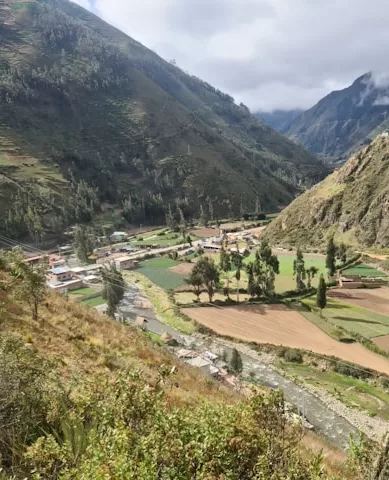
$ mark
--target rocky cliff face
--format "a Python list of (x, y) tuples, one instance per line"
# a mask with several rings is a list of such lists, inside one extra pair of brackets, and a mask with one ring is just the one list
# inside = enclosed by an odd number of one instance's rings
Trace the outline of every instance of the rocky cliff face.
[(388, 247), (389, 243), (389, 136), (379, 135), (370, 145), (351, 157), (346, 164), (323, 181), (299, 197), (288, 207), (281, 214), (269, 227), (266, 235), (274, 242), (293, 245), (319, 245), (324, 243), (329, 234), (334, 234), (337, 239), (346, 243), (355, 245)]
[(291, 122), (285, 133), (290, 138), (302, 144), (312, 152), (336, 160), (346, 160), (348, 156), (362, 146), (368, 144), (372, 138), (385, 129), (389, 124), (387, 120), (389, 109), (389, 90), (384, 81), (380, 82), (369, 73), (360, 77), (350, 86), (344, 90), (332, 92), (310, 109)]

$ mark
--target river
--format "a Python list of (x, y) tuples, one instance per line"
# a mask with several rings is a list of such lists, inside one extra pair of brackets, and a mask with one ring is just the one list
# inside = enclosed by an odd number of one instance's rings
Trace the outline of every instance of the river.
[(232, 346), (241, 351), (245, 376), (255, 374), (254, 380), (264, 386), (283, 391), (285, 400), (293, 405), (302, 412), (309, 423), (314, 426), (315, 430), (328, 440), (332, 444), (342, 448), (347, 448), (351, 436), (359, 436), (358, 430), (345, 419), (331, 410), (319, 399), (292, 381), (284, 377), (268, 364), (261, 362), (258, 354), (240, 343), (226, 342), (216, 337), (194, 334), (190, 336), (184, 335), (160, 321), (156, 316), (152, 307), (142, 291), (135, 285), (129, 285), (123, 300), (120, 305), (120, 310), (125, 320), (134, 322), (137, 316), (141, 316), (147, 320), (147, 329), (159, 335), (166, 332), (182, 344), (200, 351), (208, 350), (220, 356), (225, 349), (230, 355)]

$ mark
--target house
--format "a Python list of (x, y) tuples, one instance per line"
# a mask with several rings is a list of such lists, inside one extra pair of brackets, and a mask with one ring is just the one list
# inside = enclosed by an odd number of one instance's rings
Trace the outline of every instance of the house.
[(60, 293), (66, 293), (69, 291), (76, 290), (83, 287), (83, 281), (80, 279), (74, 279), (76, 280), (72, 280), (63, 282), (58, 282), (54, 281), (47, 283), (48, 287)]
[(121, 256), (123, 257), (116, 258), (115, 261), (115, 265), (118, 270), (127, 270), (135, 268), (137, 266), (138, 262), (128, 256)]
[(73, 279), (72, 272), (68, 267), (64, 266), (60, 266), (60, 267), (51, 268), (49, 271), (49, 277), (52, 281), (57, 282), (67, 282), (72, 280)]
[(212, 365), (212, 362), (209, 361), (200, 356), (185, 361), (185, 363), (194, 367), (198, 368), (205, 374), (209, 375), (213, 377), (217, 377), (219, 373), (219, 369)]
[(54, 254), (49, 256), (49, 264), (51, 269), (59, 267), (65, 267), (66, 265), (65, 259), (64, 259), (58, 255)]
[(99, 276), (93, 275), (86, 275), (83, 279), (84, 282), (90, 284), (96, 284), (101, 282), (101, 278)]
[(93, 265), (88, 265), (80, 267), (75, 267), (71, 268), (71, 271), (74, 277), (84, 277), (90, 275), (96, 275), (100, 273), (103, 267), (99, 264), (91, 264)]
[(125, 232), (114, 232), (114, 233), (110, 235), (110, 241), (113, 243), (118, 242), (122, 242), (127, 240), (128, 238), (128, 234)]

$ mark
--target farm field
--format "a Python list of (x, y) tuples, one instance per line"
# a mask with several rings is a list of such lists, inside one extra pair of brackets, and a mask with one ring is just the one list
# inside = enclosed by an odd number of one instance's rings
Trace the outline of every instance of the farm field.
[[(323, 312), (323, 316), (328, 322), (334, 326), (341, 327), (347, 331), (361, 335), (367, 338), (372, 338), (383, 335), (389, 335), (389, 317), (364, 308), (339, 301), (332, 298), (327, 298), (327, 306)], [(310, 307), (313, 311), (317, 310), (315, 306), (315, 297), (306, 298), (303, 303)]]
[[(157, 245), (166, 246), (172, 246), (177, 244), (182, 241), (182, 236), (178, 233), (168, 233), (164, 235), (158, 235), (158, 233), (163, 233), (163, 231), (159, 231), (155, 232), (152, 232), (152, 234), (143, 235), (139, 236), (130, 242), (130, 246), (137, 246), (141, 247)], [(192, 234), (191, 236), (192, 242), (198, 238)]]
[(185, 314), (194, 320), (221, 335), (229, 336), (237, 339), (259, 343), (266, 343), (311, 351), (323, 355), (334, 356), (349, 362), (384, 373), (389, 374), (389, 360), (368, 350), (358, 343), (352, 344), (345, 344), (332, 339), (302, 316), (299, 312), (290, 309), (283, 304), (276, 305), (247, 305), (235, 307), (202, 307), (185, 309)]
[(343, 271), (344, 276), (345, 275), (353, 276), (372, 277), (370, 278), (377, 277), (382, 277), (386, 275), (381, 271), (373, 267), (363, 264), (361, 264), (354, 267), (352, 267)]
[(340, 300), (345, 303), (358, 306), (389, 317), (389, 288), (379, 288), (375, 289), (332, 289), (328, 290), (328, 296), (332, 298)]
[(169, 258), (161, 257), (158, 258), (147, 260), (141, 263), (137, 271), (147, 277), (149, 280), (165, 290), (173, 289), (185, 284), (184, 276), (169, 270), (171, 267), (175, 267), (179, 263)]
[(82, 296), (89, 295), (93, 294), (97, 292), (97, 289), (87, 288), (81, 288), (79, 289), (70, 291), (68, 295), (72, 295), (77, 296), (77, 295)]
[[(290, 254), (282, 253), (278, 251), (273, 251), (278, 255), (278, 259), (280, 264), (280, 274), (276, 276), (275, 286), (277, 294), (287, 291), (292, 290), (296, 288), (296, 283), (293, 277), (293, 264), (296, 257), (294, 252)], [(312, 286), (316, 287), (318, 284), (318, 280), (321, 273), (326, 274), (325, 259), (323, 256), (305, 254), (304, 259), (306, 268), (313, 266), (317, 267), (319, 271), (318, 275), (312, 280)], [(246, 264), (254, 260), (256, 254), (252, 254), (243, 261)], [(241, 286), (247, 283), (247, 276), (245, 272), (242, 272)]]
[(105, 304), (107, 302), (102, 298), (104, 297), (100, 296), (98, 297), (83, 301), (80, 303), (87, 305), (91, 307), (93, 307)]

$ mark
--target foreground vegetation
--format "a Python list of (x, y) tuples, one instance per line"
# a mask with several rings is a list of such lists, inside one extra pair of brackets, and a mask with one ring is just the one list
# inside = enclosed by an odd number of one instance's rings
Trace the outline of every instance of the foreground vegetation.
[(305, 450), (300, 443), (302, 432), (299, 426), (293, 427), (287, 420), (284, 403), (280, 393), (255, 393), (248, 399), (241, 398), (192, 369), (181, 364), (173, 371), (174, 359), (145, 335), (58, 295), (45, 292), (38, 309), (38, 318), (33, 320), (27, 296), (20, 297), (18, 293), (27, 280), (24, 276), (10, 276), (8, 265), (2, 262), (0, 273), (0, 299), (2, 307), (0, 343), (0, 393), (2, 408), (0, 412), (0, 464), (2, 479), (88, 479), (99, 480), (123, 478), (151, 480), (156, 478), (167, 479), (271, 479), (312, 480), (331, 478), (323, 466), (320, 458)]

